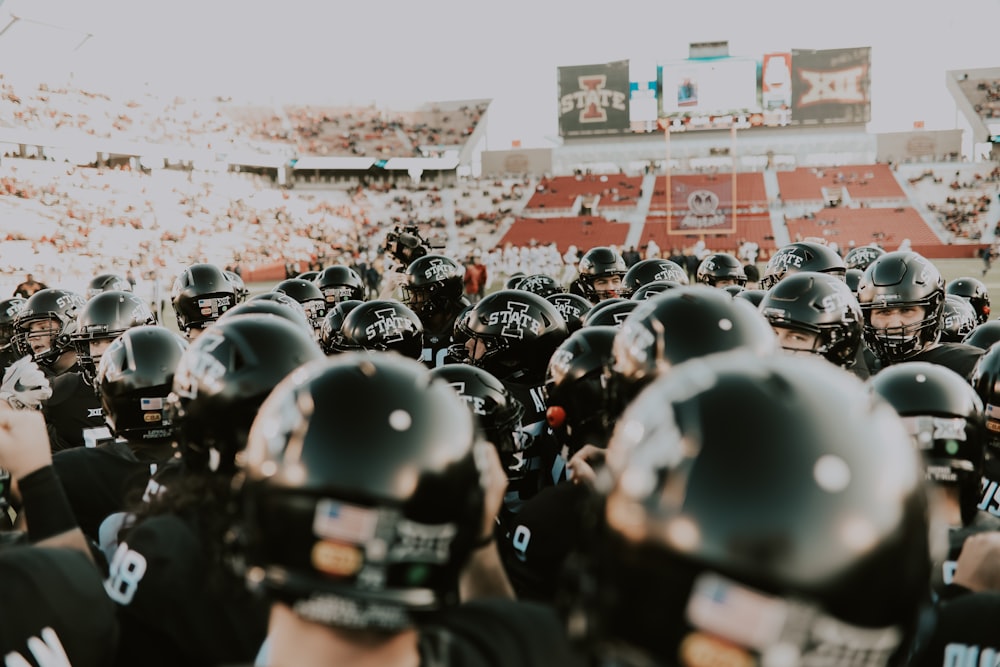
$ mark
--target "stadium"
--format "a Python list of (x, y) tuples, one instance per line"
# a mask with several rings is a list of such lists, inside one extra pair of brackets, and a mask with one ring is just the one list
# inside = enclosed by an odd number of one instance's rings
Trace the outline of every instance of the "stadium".
[[(959, 128), (870, 134), (872, 49), (865, 47), (730, 55), (728, 42), (691, 43), (688, 58), (657, 63), (621, 61), (558, 68), (559, 142), (551, 148), (486, 149), (492, 99), (428, 101), (405, 108), (379, 104), (262, 103), (223, 96), (160, 99), (149, 91), (117, 97), (53, 67), (44, 79), (5, 72), (0, 103), (0, 140), (7, 240), (0, 262), (12, 282), (28, 271), (71, 286), (100, 270), (127, 270), (161, 284), (195, 258), (238, 267), (249, 281), (272, 281), (332, 261), (375, 263), (388, 228), (414, 222), (440, 247), (462, 258), (476, 251), (487, 257), (493, 287), (518, 268), (503, 248), (548, 248), (553, 257), (599, 244), (655, 252), (753, 249), (759, 263), (788, 241), (817, 238), (841, 251), (873, 242), (889, 250), (907, 246), (930, 258), (977, 261), (983, 249), (991, 246), (1000, 213), (996, 200), (1000, 175), (993, 160), (970, 160), (971, 155), (991, 156), (998, 69), (950, 71), (945, 85), (954, 102)], [(10, 12), (0, 33), (0, 42), (58, 41), (69, 56), (100, 36)]]

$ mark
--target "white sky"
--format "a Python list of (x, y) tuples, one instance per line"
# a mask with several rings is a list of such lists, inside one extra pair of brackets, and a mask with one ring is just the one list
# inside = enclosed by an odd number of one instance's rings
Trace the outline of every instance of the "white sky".
[(40, 38), (41, 27), (22, 20), (0, 40), (0, 72), (32, 67), (71, 68), (81, 75), (98, 71), (121, 88), (141, 91), (147, 81), (158, 90), (181, 89), (198, 95), (219, 92), (285, 101), (344, 102), (422, 101), (493, 98), (488, 139), (490, 149), (506, 148), (517, 138), (527, 147), (550, 145), (546, 137), (557, 136), (557, 67), (621, 60), (668, 61), (686, 57), (689, 42), (729, 40), (731, 55), (757, 57), (768, 51), (872, 46), (872, 132), (903, 131), (922, 119), (930, 130), (956, 127), (953, 101), (944, 86), (945, 70), (1000, 66), (1000, 53), (990, 35), (1000, 26), (1000, 0), (756, 0), (618, 1), (558, 3), (544, 0), (414, 0), (280, 0), (265, 3), (260, 0), (6, 0), (0, 7), (0, 23), (8, 12), (45, 23), (77, 27), (95, 35), (76, 52), (52, 49), (51, 29)]

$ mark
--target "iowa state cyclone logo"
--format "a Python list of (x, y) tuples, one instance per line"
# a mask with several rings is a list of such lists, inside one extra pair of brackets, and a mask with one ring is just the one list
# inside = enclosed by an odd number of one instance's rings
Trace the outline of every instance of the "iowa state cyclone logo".
[(698, 189), (690, 193), (687, 200), (689, 212), (680, 223), (681, 228), (703, 228), (720, 226), (726, 223), (726, 216), (719, 210), (720, 200), (718, 194), (710, 190)]
[(585, 75), (577, 78), (580, 89), (562, 96), (560, 100), (560, 114), (564, 115), (579, 109), (579, 122), (583, 124), (604, 123), (608, 121), (607, 109), (611, 108), (622, 112), (626, 111), (626, 97), (624, 92), (607, 89), (607, 76), (602, 74)]

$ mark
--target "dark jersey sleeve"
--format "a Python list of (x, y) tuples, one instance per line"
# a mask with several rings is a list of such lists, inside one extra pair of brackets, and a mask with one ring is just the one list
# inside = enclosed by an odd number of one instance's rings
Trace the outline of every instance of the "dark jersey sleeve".
[(420, 636), (421, 666), (426, 667), (495, 667), (572, 666), (581, 664), (573, 654), (561, 622), (550, 608), (534, 603), (503, 600), (483, 600), (467, 603), (441, 613), (432, 623), (421, 627)]
[(997, 630), (996, 618), (1000, 618), (1000, 593), (985, 592), (967, 594), (939, 604), (936, 609), (934, 626), (928, 640), (909, 663), (913, 667), (948, 667), (988, 665), (996, 664), (1000, 649), (1000, 634)]

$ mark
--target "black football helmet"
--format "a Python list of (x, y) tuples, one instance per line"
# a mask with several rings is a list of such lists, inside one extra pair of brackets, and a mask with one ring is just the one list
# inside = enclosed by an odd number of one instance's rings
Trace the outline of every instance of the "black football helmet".
[(775, 335), (766, 318), (748, 302), (733, 298), (723, 291), (702, 285), (692, 285), (669, 290), (643, 302), (624, 322), (615, 339), (611, 387), (617, 395), (622, 406), (641, 388), (655, 377), (688, 360), (721, 352), (746, 349), (762, 355), (774, 353), (778, 348)]
[(844, 260), (832, 249), (820, 243), (805, 241), (790, 243), (777, 250), (771, 257), (766, 266), (760, 282), (760, 287), (766, 290), (771, 288), (787, 275), (801, 271), (812, 271), (832, 274), (842, 279), (845, 278), (846, 268)]
[(686, 285), (679, 282), (667, 280), (656, 280), (647, 283), (638, 288), (631, 294), (630, 299), (634, 301), (643, 301), (663, 292), (668, 290), (677, 288)]
[(597, 290), (594, 282), (599, 279), (612, 279), (616, 277), (621, 280), (627, 272), (627, 268), (623, 259), (617, 251), (609, 247), (599, 246), (587, 251), (577, 264), (578, 277), (570, 285), (570, 292), (581, 295), (595, 304), (605, 299), (618, 297), (621, 288)]
[(828, 274), (813, 272), (799, 272), (788, 276), (764, 294), (758, 309), (773, 327), (800, 330), (815, 334), (817, 338), (811, 351), (842, 367), (848, 368), (854, 365), (863, 339), (863, 319), (858, 301), (844, 282)]
[(571, 455), (587, 444), (604, 447), (610, 435), (618, 412), (611, 400), (605, 384), (613, 361), (612, 352), (614, 339), (618, 329), (610, 326), (595, 325), (586, 327), (569, 336), (554, 352), (549, 362), (546, 375), (547, 408), (546, 419), (560, 443), (567, 446)]
[(145, 299), (131, 292), (119, 291), (104, 291), (90, 298), (80, 311), (77, 317), (76, 330), (71, 337), (76, 348), (78, 360), (84, 379), (93, 386), (100, 357), (92, 355), (91, 342), (103, 340), (111, 341), (127, 330), (135, 327), (158, 324)]
[(443, 379), (466, 401), (487, 440), (496, 447), (505, 471), (517, 470), (523, 463), (519, 457), (520, 449), (518, 434), (525, 409), (518, 399), (514, 397), (500, 380), (483, 369), (467, 364), (452, 363), (439, 366), (429, 371), (432, 377)]
[(262, 402), (279, 381), (303, 363), (324, 357), (322, 351), (307, 331), (283, 318), (259, 315), (245, 315), (219, 322), (208, 328), (190, 344), (178, 363), (167, 407), (185, 462), (194, 468), (232, 472), (236, 455), (244, 448), (252, 420)]
[(183, 270), (172, 285), (171, 300), (179, 329), (183, 334), (192, 329), (202, 329), (213, 323), (225, 312), (236, 305), (236, 292), (232, 282), (228, 279), (222, 269), (213, 264), (203, 263), (195, 263)]
[(292, 277), (299, 279), (304, 280), (311, 282), (315, 281), (315, 280), (319, 274), (319, 271), (313, 270), (310, 270), (302, 272)]
[(231, 270), (224, 270), (223, 273), (233, 286), (236, 304), (241, 304), (245, 302), (249, 296), (249, 291), (241, 275)]
[(326, 299), (328, 311), (335, 303), (350, 300), (363, 301), (367, 295), (364, 283), (360, 275), (351, 267), (340, 265), (334, 265), (321, 270), (313, 281), (320, 289)]
[(271, 291), (287, 295), (302, 305), (307, 317), (317, 337), (322, 326), (323, 319), (326, 313), (327, 307), (326, 297), (317, 285), (310, 281), (297, 278), (292, 278), (282, 281), (273, 287)]
[(845, 282), (853, 293), (857, 296), (858, 289), (863, 275), (863, 270), (855, 268), (847, 268), (845, 275)]
[[(535, 294), (520, 290), (500, 290), (483, 298), (468, 311), (467, 317), (456, 320), (456, 327), (467, 342), (452, 346), (452, 357), (485, 369), (500, 379), (505, 380), (518, 373), (542, 377), (552, 353), (568, 335), (568, 328), (562, 316), (550, 302)], [(477, 359), (468, 346), (481, 346), (482, 353)]]
[(261, 407), (249, 436), (240, 490), (244, 508), (246, 578), (250, 587), (284, 603), (305, 620), (336, 627), (392, 633), (411, 626), (425, 613), (458, 604), (458, 577), (484, 531), (484, 458), (488, 444), (479, 433), (469, 409), (444, 380), (434, 378), (421, 363), (399, 356), (348, 353), (306, 366), (280, 384)]
[(649, 283), (657, 281), (672, 281), (684, 285), (689, 284), (689, 279), (685, 270), (678, 264), (670, 260), (655, 258), (651, 258), (639, 261), (629, 268), (622, 280), (622, 295), (628, 297), (633, 296), (636, 290)]
[(987, 287), (981, 280), (970, 277), (961, 277), (950, 281), (946, 284), (945, 291), (947, 295), (956, 295), (964, 298), (971, 304), (976, 312), (978, 325), (988, 321), (991, 310), (989, 293)]
[(565, 292), (564, 288), (552, 277), (546, 274), (532, 274), (522, 278), (513, 288), (530, 292), (546, 298), (553, 295)]
[(1000, 340), (1000, 320), (991, 320), (975, 327), (965, 338), (962, 342), (966, 344), (975, 346), (985, 350), (989, 349), (993, 344)]
[(902, 665), (912, 640), (931, 572), (928, 511), (920, 460), (898, 415), (886, 402), (866, 392), (861, 381), (821, 360), (777, 355), (762, 357), (736, 353), (689, 362), (647, 388), (619, 419), (608, 448), (608, 480), (597, 489), (604, 498), (597, 528), (581, 549), (564, 591), (571, 636), (594, 641), (593, 654), (627, 650), (625, 664), (770, 664), (769, 657), (789, 665), (847, 665), (861, 650), (868, 665)]
[(0, 353), (6, 353), (13, 350), (14, 324), (16, 317), (22, 310), (27, 300), (21, 297), (14, 297), (6, 299), (0, 300)]
[(954, 294), (946, 294), (944, 303), (940, 342), (961, 342), (977, 327), (977, 314), (971, 303), (962, 297)]
[(844, 263), (847, 269), (857, 269), (863, 272), (869, 265), (879, 257), (887, 253), (885, 250), (877, 246), (871, 245), (853, 247), (844, 257)]
[(420, 319), (410, 308), (399, 302), (392, 300), (377, 299), (362, 303), (351, 309), (346, 315), (340, 329), (341, 335), (339, 342), (346, 350), (391, 351), (413, 359), (420, 359), (422, 355), (424, 327)]
[(1000, 458), (1000, 345), (993, 345), (984, 352), (977, 362), (970, 379), (970, 383), (983, 402), (987, 434), (988, 456), (995, 460)]
[(407, 267), (405, 272), (406, 278), (402, 286), (403, 292), (403, 303), (422, 319), (429, 322), (431, 317), (438, 313), (452, 313), (463, 306), (464, 283), (465, 267), (452, 259), (438, 254), (428, 254), (413, 260)]
[[(943, 278), (937, 268), (927, 259), (916, 253), (908, 251), (894, 251), (879, 257), (867, 268), (859, 286), (858, 296), (865, 322), (864, 334), (867, 345), (884, 363), (897, 363), (916, 355), (926, 347), (938, 341), (943, 321), (945, 295)], [(924, 318), (913, 325), (877, 329), (870, 323), (873, 309), (918, 306), (924, 309)]]
[(696, 281), (714, 287), (723, 287), (734, 284), (744, 286), (748, 280), (743, 266), (739, 259), (729, 253), (714, 253), (706, 256), (700, 263), (696, 273)]
[(766, 293), (766, 290), (756, 289), (744, 289), (733, 296), (736, 299), (741, 299), (750, 302), (754, 307), (758, 307)]
[(563, 292), (545, 297), (556, 309), (563, 317), (566, 322), (568, 330), (571, 333), (581, 328), (585, 317), (594, 306), (590, 301), (579, 295)]
[(253, 299), (239, 304), (219, 317), (220, 321), (243, 315), (256, 314), (283, 318), (301, 327), (308, 334), (313, 335), (313, 329), (301, 305), (285, 295), (279, 295), (284, 297), (284, 301), (272, 299)]
[(118, 274), (112, 273), (103, 273), (96, 276), (90, 280), (87, 287), (85, 296), (88, 300), (100, 293), (110, 291), (118, 291), (133, 292), (132, 284), (124, 277)]
[(976, 517), (980, 498), (986, 436), (982, 400), (966, 379), (945, 366), (926, 362), (912, 361), (885, 368), (867, 381), (871, 389), (891, 404), (906, 424), (915, 449), (923, 456), (927, 480), (937, 485), (958, 487), (962, 521), (966, 526)]
[(603, 301), (593, 308), (584, 319), (583, 328), (594, 326), (610, 326), (619, 329), (625, 320), (642, 302), (625, 299), (616, 298)]
[(338, 301), (329, 308), (324, 320), (319, 339), (322, 348), (325, 354), (330, 355), (352, 349), (347, 343), (342, 332), (342, 327), (347, 315), (356, 307), (365, 302), (361, 300), (350, 299), (345, 301)]
[(162, 326), (150, 325), (130, 328), (117, 337), (103, 355), (97, 369), (95, 385), (98, 391), (108, 427), (115, 436), (131, 441), (165, 440), (173, 438), (173, 426), (165, 411), (168, 395), (172, 389), (175, 370), (188, 344), (184, 338)]
[(519, 281), (527, 275), (522, 271), (516, 271), (510, 275), (504, 284), (504, 289), (514, 289)]
[[(86, 303), (84, 297), (75, 292), (58, 288), (46, 288), (36, 292), (28, 298), (14, 318), (14, 342), (15, 348), (20, 356), (30, 355), (35, 362), (42, 366), (50, 366), (64, 353), (74, 348), (72, 337), (76, 330), (77, 316)], [(29, 332), (33, 322), (50, 320), (52, 325), (49, 332)], [(48, 337), (47, 347), (40, 347), (37, 351), (32, 348), (32, 341), (41, 341)]]

